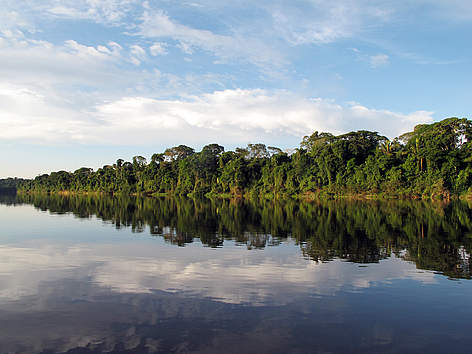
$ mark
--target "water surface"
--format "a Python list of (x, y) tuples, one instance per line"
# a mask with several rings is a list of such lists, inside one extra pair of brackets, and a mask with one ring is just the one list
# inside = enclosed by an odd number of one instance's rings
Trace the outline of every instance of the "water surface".
[(224, 353), (355, 353), (402, 352), (461, 353), (470, 351), (469, 325), (472, 314), (469, 252), (472, 245), (472, 213), (467, 203), (380, 202), (266, 203), (255, 204), (232, 201), (196, 201), (188, 199), (165, 199), (117, 197), (3, 196), (0, 200), (0, 329), (0, 353), (147, 353), (170, 352)]

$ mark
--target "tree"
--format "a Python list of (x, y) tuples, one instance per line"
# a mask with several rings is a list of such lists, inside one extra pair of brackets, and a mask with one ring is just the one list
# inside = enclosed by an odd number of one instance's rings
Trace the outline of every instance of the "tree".
[(334, 138), (333, 134), (327, 133), (323, 133), (323, 132), (319, 134), (316, 130), (312, 135), (308, 136), (304, 136), (302, 141), (300, 144), (301, 148), (306, 150), (310, 153), (311, 153), (318, 148), (323, 145), (331, 143)]
[(217, 157), (225, 150), (223, 146), (214, 143), (212, 144), (211, 144), (204, 146), (201, 152), (203, 154), (205, 154)]
[(267, 158), (270, 156), (265, 144), (258, 143), (256, 144), (249, 144), (247, 145), (247, 149), (249, 153), (249, 158), (252, 159)]
[(164, 161), (165, 159), (165, 154), (163, 153), (156, 153), (152, 155), (151, 160), (151, 161), (156, 163), (158, 164)]
[(136, 171), (140, 171), (143, 170), (147, 162), (146, 158), (145, 158), (141, 156), (134, 156), (132, 160), (133, 162), (133, 166)]
[(193, 154), (194, 154), (194, 149), (189, 147), (185, 145), (180, 145), (175, 147), (169, 148), (165, 150), (164, 154), (168, 160), (172, 161), (179, 160), (183, 159)]

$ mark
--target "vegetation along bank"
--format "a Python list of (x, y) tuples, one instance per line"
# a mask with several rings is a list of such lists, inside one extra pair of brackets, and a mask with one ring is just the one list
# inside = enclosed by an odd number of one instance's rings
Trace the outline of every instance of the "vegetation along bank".
[(366, 197), (370, 196), (383, 197), (444, 198), (472, 194), (472, 121), (465, 118), (448, 118), (436, 123), (417, 125), (413, 131), (391, 140), (374, 132), (361, 130), (340, 135), (316, 132), (303, 138), (299, 148), (287, 153), (276, 147), (267, 147), (263, 144), (250, 144), (245, 148), (237, 148), (233, 151), (225, 151), (223, 146), (216, 144), (206, 145), (199, 153), (184, 145), (169, 148), (162, 153), (153, 154), (149, 163), (143, 156), (135, 156), (130, 163), (120, 159), (113, 164), (94, 170), (84, 167), (73, 172), (59, 171), (37, 176), (34, 180), (21, 181), (17, 187), (20, 192), (32, 192), (123, 193), (127, 194), (170, 195), (275, 198), (293, 197), (307, 199), (342, 196)]

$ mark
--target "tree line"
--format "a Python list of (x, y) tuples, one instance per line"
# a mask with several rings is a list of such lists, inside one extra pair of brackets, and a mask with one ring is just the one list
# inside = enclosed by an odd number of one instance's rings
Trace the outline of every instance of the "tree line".
[(29, 180), (18, 178), (7, 178), (3, 179), (0, 179), (0, 193), (14, 193), (20, 185), (30, 181), (27, 181)]
[(250, 144), (246, 147), (227, 151), (219, 144), (209, 144), (199, 152), (185, 145), (168, 148), (162, 153), (153, 154), (150, 161), (141, 156), (134, 156), (131, 162), (118, 159), (113, 165), (106, 165), (96, 170), (84, 167), (73, 172), (59, 171), (41, 175), (31, 180), (20, 183), (18, 189), (24, 192), (93, 192), (135, 194), (208, 196), (217, 195), (221, 196), (284, 197), (294, 196), (312, 198), (319, 195), (374, 194), (380, 195), (447, 198), (452, 194), (458, 195), (472, 192), (472, 121), (465, 118), (448, 118), (436, 123), (417, 125), (414, 130), (391, 140), (374, 132), (363, 130), (337, 135), (316, 132), (303, 138), (300, 147), (290, 152), (262, 144)]

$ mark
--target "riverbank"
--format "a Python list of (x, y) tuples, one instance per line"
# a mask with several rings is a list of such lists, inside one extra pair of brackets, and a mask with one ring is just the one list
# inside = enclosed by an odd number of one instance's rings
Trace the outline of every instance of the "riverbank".
[(67, 196), (70, 195), (91, 195), (95, 196), (106, 195), (120, 195), (150, 197), (180, 197), (216, 199), (238, 199), (253, 200), (257, 199), (266, 200), (297, 200), (305, 202), (310, 202), (320, 200), (334, 200), (338, 199), (359, 200), (388, 200), (392, 199), (405, 200), (455, 200), (459, 199), (466, 200), (472, 200), (472, 194), (468, 193), (460, 195), (454, 194), (447, 191), (440, 193), (425, 193), (421, 194), (417, 193), (399, 192), (373, 192), (369, 191), (353, 193), (354, 192), (335, 192), (327, 190), (321, 190), (306, 192), (302, 194), (291, 195), (282, 193), (277, 194), (267, 193), (259, 193), (249, 192), (233, 194), (233, 193), (211, 193), (202, 194), (192, 193), (182, 194), (171, 192), (164, 193), (160, 192), (146, 192), (140, 193), (134, 192), (130, 193), (116, 192), (92, 191), (72, 191), (68, 190), (58, 191), (28, 191), (18, 190), (17, 193), (22, 194), (54, 194)]

